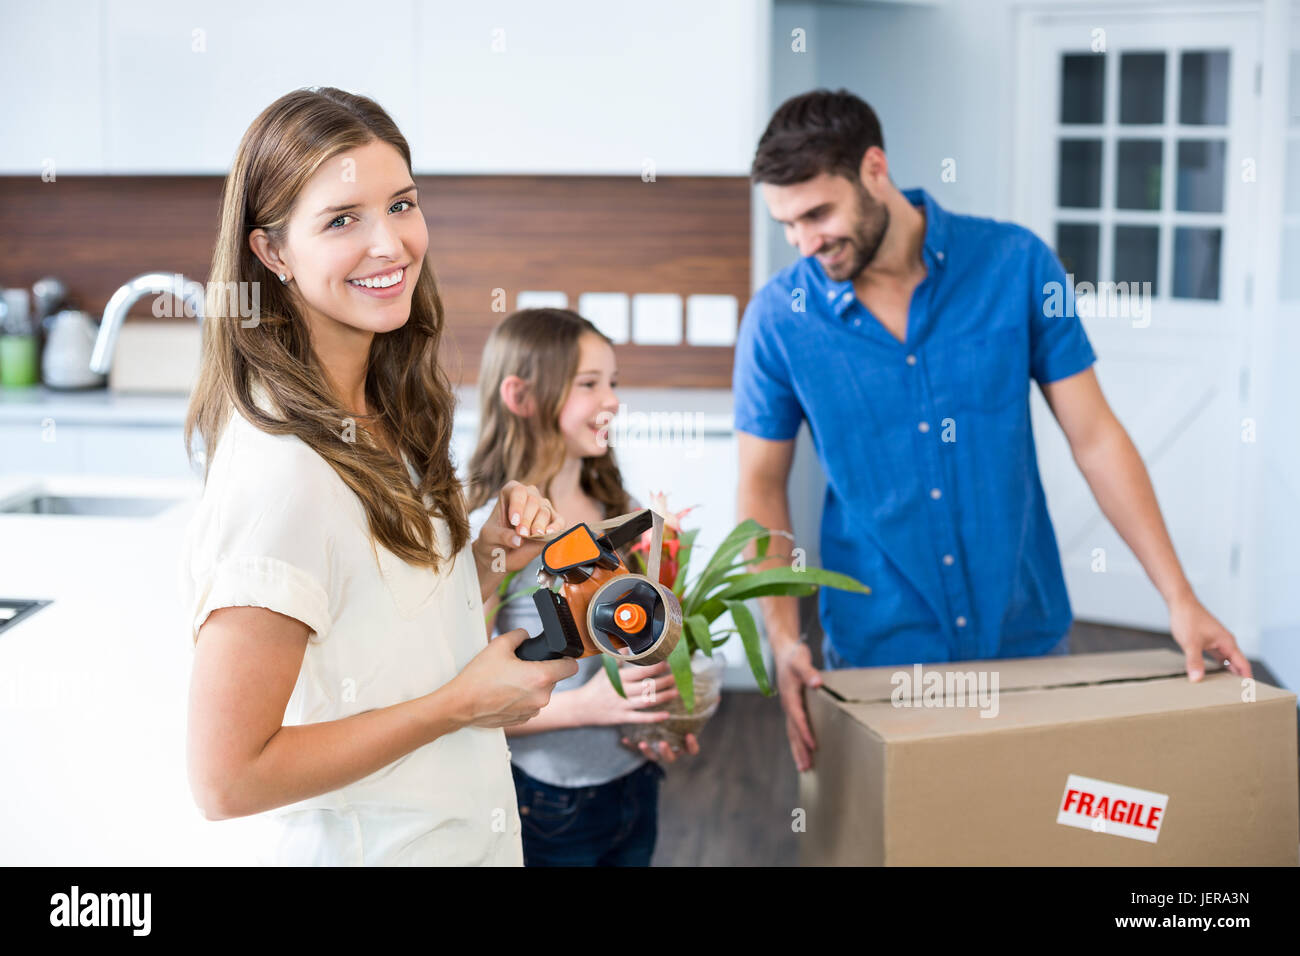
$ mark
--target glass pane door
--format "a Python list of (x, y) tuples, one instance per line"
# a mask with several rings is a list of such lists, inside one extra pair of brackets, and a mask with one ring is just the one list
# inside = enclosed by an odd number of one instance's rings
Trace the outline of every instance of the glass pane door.
[(1221, 264), (1224, 245), (1231, 51), (1211, 48), (1122, 50), (1103, 52), (1063, 51), (1059, 57), (1060, 100), (1058, 107), (1054, 233), (1057, 253), (1076, 283), (1120, 282), (1141, 284), (1136, 288), (1156, 298), (1218, 301), (1221, 297)]

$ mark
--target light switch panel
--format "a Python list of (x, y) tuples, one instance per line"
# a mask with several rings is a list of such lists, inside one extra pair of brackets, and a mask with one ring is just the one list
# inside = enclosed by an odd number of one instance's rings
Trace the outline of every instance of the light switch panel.
[(635, 344), (652, 345), (679, 345), (682, 341), (682, 297), (676, 294), (643, 294), (634, 295), (632, 299), (632, 337)]
[(578, 312), (590, 321), (614, 343), (628, 343), (630, 336), (630, 301), (627, 293), (604, 293), (588, 292), (580, 295)]
[(686, 301), (687, 316), (686, 325), (686, 339), (688, 344), (704, 346), (735, 346), (737, 332), (738, 304), (736, 297), (731, 295), (708, 295), (700, 294), (689, 296)]
[(517, 296), (516, 303), (516, 310), (534, 308), (549, 308), (568, 309), (568, 297), (563, 291), (533, 291), (520, 291)]

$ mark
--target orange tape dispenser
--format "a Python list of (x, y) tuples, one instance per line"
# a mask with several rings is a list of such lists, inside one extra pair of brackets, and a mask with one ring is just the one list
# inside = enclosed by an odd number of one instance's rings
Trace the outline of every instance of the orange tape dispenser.
[[(666, 660), (682, 635), (682, 611), (676, 595), (658, 582), (664, 518), (647, 508), (599, 523), (594, 530), (582, 522), (549, 539), (542, 553), (542, 569), (537, 573), (541, 588), (532, 595), (543, 624), (542, 633), (523, 642), (515, 652), (520, 659), (537, 661), (568, 657), (581, 658), (603, 653), (628, 663), (647, 665)], [(647, 576), (630, 572), (616, 551), (634, 541), (649, 529), (653, 529)], [(551, 589), (556, 582), (562, 583), (562, 594)]]

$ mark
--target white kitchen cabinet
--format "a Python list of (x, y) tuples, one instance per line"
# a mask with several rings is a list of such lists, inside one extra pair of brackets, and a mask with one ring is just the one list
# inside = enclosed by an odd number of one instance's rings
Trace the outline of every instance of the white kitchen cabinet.
[(414, 21), (413, 0), (387, 3), (381, 13), (339, 0), (270, 4), (253, 0), (105, 0), (105, 171), (113, 173), (227, 173), (242, 135), (259, 113), (281, 95), (301, 86), (335, 86), (375, 98), (407, 134), (415, 126), (415, 48), (409, 28)]
[(0, 173), (39, 175), (46, 160), (60, 173), (225, 174), (246, 128), (263, 108), (293, 88), (329, 85), (373, 97), (390, 113), (411, 144), (416, 173), (683, 175), (745, 175), (766, 113), (768, 0), (662, 1), (653, 5), (614, 5), (585, 0), (477, 3), (400, 1), (385, 7), (380, 21), (343, 0), (267, 4), (248, 0), (61, 0), (33, 5), (1, 0), (5, 16), (0, 38), (0, 95), (7, 123), (0, 137)]
[(544, 4), (515, 0), (486, 3), (420, 5), (417, 16), (417, 43), (421, 54), (419, 78), (419, 138), (414, 151), (419, 172), (598, 174), (747, 174), (765, 105), (768, 1), (723, 0), (702, 4), (688, 0), (662, 0), (653, 4), (594, 4), (587, 0), (557, 0)]
[(136, 426), (120, 428), (86, 427), (80, 439), (83, 458), (82, 473), (157, 477), (162, 478), (183, 478), (202, 473), (192, 470), (184, 450), (182, 427)]
[(0, 423), (0, 474), (22, 473), (40, 475), (99, 475), (164, 478), (185, 478), (193, 475), (183, 449), (183, 430), (181, 426), (145, 425), (62, 424), (47, 420), (46, 424)]
[(103, 0), (50, 0), (40, 3), (20, 3), (15, 0), (0, 0), (0, 114), (4, 123), (0, 135), (0, 173), (39, 176), (47, 170), (58, 174), (100, 172), (104, 167), (101, 100), (97, 93), (101, 85)]
[(46, 425), (37, 424), (0, 424), (0, 474), (77, 474), (81, 472), (81, 449), (74, 429), (70, 431), (56, 427), (53, 431)]

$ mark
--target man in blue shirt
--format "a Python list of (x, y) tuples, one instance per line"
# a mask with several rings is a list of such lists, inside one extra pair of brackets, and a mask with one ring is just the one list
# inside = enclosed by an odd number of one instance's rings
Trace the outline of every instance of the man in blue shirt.
[[(828, 480), (821, 534), (822, 564), (867, 583), (870, 596), (823, 588), (819, 595), (827, 667), (892, 665), (1065, 653), (1072, 618), (1057, 546), (1038, 472), (1029, 411), (1029, 379), (1036, 380), (1102, 510), (1168, 602), (1172, 635), (1185, 652), (1190, 679), (1203, 676), (1202, 652), (1211, 652), (1244, 677), (1251, 672), (1233, 637), (1196, 599), (1174, 552), (1141, 458), (1104, 399), (1091, 366), (1096, 358), (1074, 310), (1065, 272), (1051, 249), (1022, 226), (945, 212), (922, 190), (901, 191), (891, 182), (879, 123), (870, 106), (849, 92), (819, 90), (793, 98), (778, 108), (759, 143), (752, 171), (767, 206), (804, 257), (772, 278), (750, 301), (740, 328), (734, 371), (735, 418), (739, 447), (739, 514), (769, 527), (790, 529), (787, 484), (797, 430), (805, 419)], [(821, 683), (800, 633), (796, 598), (768, 598), (761, 601), (794, 760), (801, 771), (809, 768), (815, 743), (807, 722), (802, 689)], [(789, 541), (773, 549), (788, 562)]]

